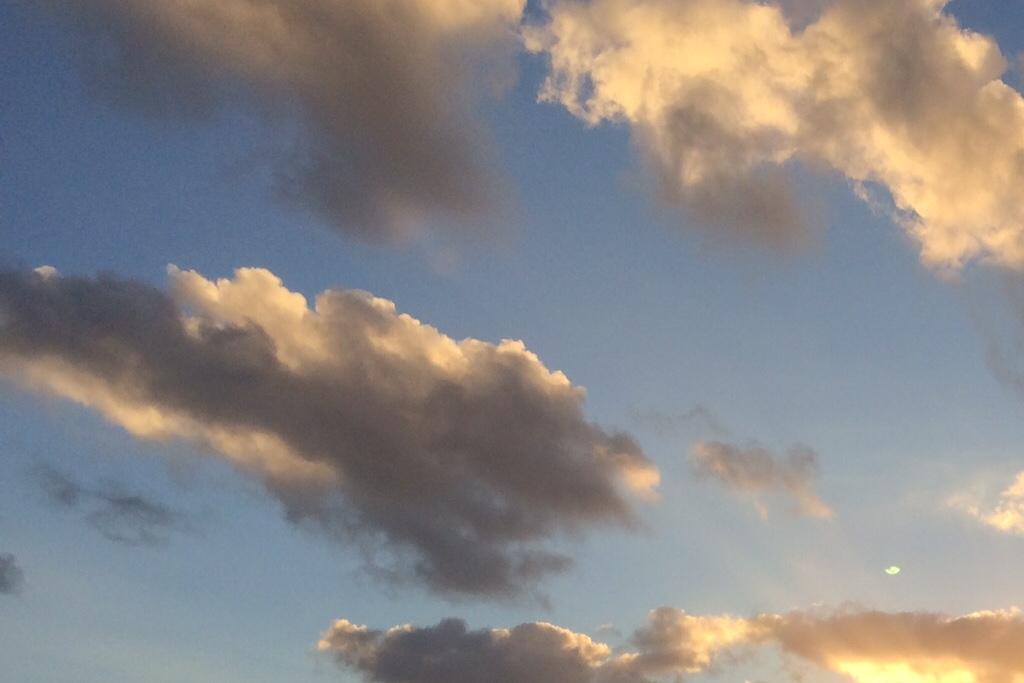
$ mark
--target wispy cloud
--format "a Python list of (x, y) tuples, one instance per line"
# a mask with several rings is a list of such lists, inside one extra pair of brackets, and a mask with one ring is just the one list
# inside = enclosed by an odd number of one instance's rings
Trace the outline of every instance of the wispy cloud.
[(807, 516), (824, 518), (833, 516), (833, 510), (821, 500), (815, 490), (815, 481), (818, 475), (818, 457), (815, 451), (805, 446), (796, 446), (789, 449), (783, 457), (757, 445), (742, 446), (716, 441), (701, 441), (694, 445), (690, 453), (691, 464), (697, 477), (713, 479), (734, 492), (751, 498), (762, 516), (767, 518), (767, 509), (760, 498), (767, 494), (781, 494), (795, 501), (800, 513)]
[(18, 564), (16, 557), (12, 554), (8, 553), (0, 553), (0, 595), (14, 595), (19, 593), (24, 582), (24, 575), (23, 571)]
[(171, 533), (178, 531), (187, 531), (193, 528), (186, 514), (134, 492), (127, 491), (122, 485), (108, 483), (94, 487), (86, 486), (55, 469), (46, 465), (35, 468), (33, 474), (50, 501), (66, 509), (83, 512), (86, 522), (109, 540), (131, 546), (154, 546), (166, 544)]
[(634, 410), (631, 415), (632, 421), (637, 425), (650, 425), (661, 436), (673, 436), (680, 430), (688, 427), (707, 431), (718, 436), (725, 436), (729, 434), (729, 430), (714, 412), (702, 405), (697, 405), (687, 410), (677, 413), (669, 413), (656, 410)]

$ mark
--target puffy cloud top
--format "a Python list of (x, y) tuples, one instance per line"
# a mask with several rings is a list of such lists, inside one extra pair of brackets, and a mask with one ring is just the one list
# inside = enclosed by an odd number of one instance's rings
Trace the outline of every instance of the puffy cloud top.
[(343, 620), (336, 621), (321, 637), (319, 650), (333, 654), (339, 662), (363, 674), (367, 679), (387, 683), (446, 683), (456, 680), (466, 683), (588, 683), (607, 661), (612, 651), (606, 645), (594, 642), (587, 636), (545, 623), (527, 623), (508, 629), (483, 629), (471, 632), (461, 620), (447, 619), (431, 627), (398, 626), (385, 631), (372, 630)]
[(1024, 98), (1000, 79), (1008, 65), (993, 39), (961, 28), (939, 0), (837, 0), (796, 29), (779, 5), (742, 0), (552, 0), (547, 23), (527, 29), (527, 47), (550, 56), (551, 72), (541, 92), (542, 99), (558, 103), (591, 126), (610, 120), (628, 123), (667, 196), (687, 206), (706, 222), (719, 223), (774, 244), (800, 240), (804, 229), (799, 208), (789, 193), (783, 168), (793, 160), (834, 169), (852, 181), (862, 195), (871, 199), (879, 189), (890, 195), (900, 222), (920, 246), (923, 261), (939, 268), (956, 268), (972, 258), (1020, 268), (1024, 260)]
[(0, 371), (27, 385), (90, 406), (135, 435), (147, 439), (183, 438), (196, 442), (257, 477), (284, 504), (290, 519), (315, 519), (332, 532), (355, 535), (364, 546), (381, 551), (370, 561), (396, 578), (412, 577), (439, 591), (493, 596), (514, 595), (548, 572), (565, 568), (569, 559), (544, 547), (547, 538), (602, 522), (630, 524), (634, 518), (626, 491), (650, 492), (659, 473), (628, 434), (608, 433), (583, 418), (584, 392), (561, 373), (548, 370), (521, 342), (457, 341), (397, 310), (393, 303), (361, 291), (329, 290), (319, 295), (314, 308), (266, 269), (239, 269), (234, 278), (215, 281), (170, 266), (172, 296), (147, 285), (106, 276), (92, 279), (27, 272), (0, 273)]

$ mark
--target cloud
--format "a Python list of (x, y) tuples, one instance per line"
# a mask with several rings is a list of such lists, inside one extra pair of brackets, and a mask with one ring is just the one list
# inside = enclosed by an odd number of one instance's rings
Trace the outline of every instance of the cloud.
[(83, 67), (95, 92), (112, 102), (149, 114), (199, 123), (228, 106), (246, 108), (276, 124), (274, 136), (278, 150), (269, 163), (276, 195), (319, 216), (340, 229), (374, 241), (402, 238), (417, 232), (430, 217), (452, 224), (480, 223), (501, 202), (484, 135), (472, 114), (476, 90), (497, 89), (499, 81), (508, 79), (516, 43), (515, 32), (526, 0), (66, 0), (45, 0), (80, 32)]
[(1002, 297), (984, 296), (977, 299), (972, 314), (979, 331), (986, 342), (988, 362), (997, 379), (1005, 386), (1024, 399), (1024, 277), (1016, 274), (1002, 278)]
[(655, 410), (641, 411), (633, 411), (632, 418), (635, 424), (650, 424), (660, 436), (670, 436), (685, 426), (695, 426), (703, 428), (717, 435), (727, 435), (729, 431), (715, 413), (702, 405), (698, 405), (681, 413), (670, 414)]
[(954, 682), (975, 683), (993, 683), (1018, 680), (1024, 676), (1024, 619), (1019, 609), (973, 613), (959, 618), (927, 613), (889, 613), (876, 611), (844, 612), (824, 616), (799, 612), (773, 617), (760, 617), (755, 622), (763, 629), (762, 638), (776, 643), (786, 652), (828, 670), (845, 675), (856, 682), (899, 681), (909, 683)]
[(94, 488), (89, 488), (48, 466), (41, 466), (35, 472), (40, 486), (53, 503), (70, 510), (84, 510), (86, 522), (109, 540), (129, 546), (156, 546), (166, 544), (172, 531), (184, 531), (190, 528), (187, 518), (184, 514), (147, 498), (140, 494), (125, 491), (121, 485), (110, 484)]
[(650, 612), (647, 625), (634, 633), (630, 650), (617, 652), (587, 636), (545, 623), (528, 623), (509, 629), (468, 630), (464, 622), (450, 618), (432, 627), (399, 626), (380, 632), (339, 619), (320, 637), (319, 651), (333, 655), (338, 663), (377, 683), (436, 683), (456, 679), (468, 683), (645, 683), (654, 677), (706, 672), (731, 663), (740, 651), (769, 646), (805, 664), (848, 677), (857, 682), (899, 681), (903, 683), (996, 683), (1018, 680), (1024, 675), (1024, 619), (1018, 609), (984, 612), (958, 617), (919, 612), (893, 613), (865, 610), (801, 611), (744, 618), (728, 616), (695, 616), (667, 606)]
[(998, 503), (992, 508), (988, 510), (983, 510), (978, 503), (967, 496), (956, 496), (951, 502), (952, 507), (959, 509), (988, 527), (1007, 534), (1024, 535), (1024, 470), (1017, 475), (1014, 482), (1000, 494)]
[(0, 272), (0, 371), (29, 387), (91, 407), (141, 439), (188, 439), (257, 478), (283, 505), (290, 520), (316, 522), (329, 533), (358, 540), (372, 568), (397, 580), (413, 578), (440, 592), (487, 596), (514, 596), (549, 572), (566, 569), (569, 559), (546, 548), (548, 539), (599, 524), (631, 525), (635, 520), (629, 491), (650, 495), (659, 473), (628, 434), (607, 432), (583, 417), (584, 392), (560, 372), (552, 372), (519, 341), (456, 340), (396, 309), (392, 302), (355, 290), (325, 290), (312, 307), (266, 269), (238, 269), (233, 279), (212, 280), (170, 266), (171, 295), (147, 285), (106, 275), (93, 279), (24, 272)]
[(24, 579), (24, 575), (22, 570), (18, 565), (16, 557), (12, 554), (8, 553), (0, 553), (0, 595), (15, 595), (20, 592)]
[(731, 490), (740, 494), (753, 497), (763, 517), (768, 513), (758, 499), (762, 495), (772, 493), (786, 495), (794, 500), (802, 514), (813, 517), (831, 517), (834, 511), (817, 496), (814, 483), (818, 473), (818, 457), (815, 451), (805, 446), (790, 447), (784, 459), (764, 448), (755, 445), (744, 447), (717, 441), (701, 441), (694, 445), (689, 456), (696, 476), (715, 479)]
[(319, 651), (332, 653), (339, 663), (362, 674), (365, 680), (381, 683), (445, 683), (456, 680), (463, 683), (588, 683), (594, 680), (594, 673), (605, 666), (610, 656), (610, 648), (583, 635), (546, 623), (527, 623), (508, 629), (486, 629), (469, 631), (465, 623), (455, 619), (447, 619), (431, 627), (398, 626), (386, 631), (377, 631), (342, 620), (335, 622), (319, 641)]
[(801, 241), (807, 230), (789, 185), (787, 169), (795, 162), (841, 173), (862, 196), (889, 197), (895, 218), (919, 246), (924, 263), (953, 270), (974, 259), (1022, 269), (1024, 259), (1024, 98), (1000, 79), (1009, 65), (993, 39), (961, 28), (939, 0), (838, 0), (801, 16), (806, 26), (798, 29), (776, 4), (737, 0), (551, 0), (548, 21), (525, 29), (526, 46), (550, 58), (550, 72), (539, 97), (559, 104), (588, 125), (623, 121), (658, 179), (663, 194), (709, 223), (718, 223), (767, 243), (784, 244)]
[(727, 615), (704, 616), (688, 614), (678, 609), (663, 607), (650, 611), (647, 625), (634, 633), (632, 642), (637, 651), (623, 656), (629, 663), (628, 668), (637, 673), (695, 673), (709, 669), (719, 654), (732, 647), (744, 644), (754, 637), (753, 626), (748, 620)]

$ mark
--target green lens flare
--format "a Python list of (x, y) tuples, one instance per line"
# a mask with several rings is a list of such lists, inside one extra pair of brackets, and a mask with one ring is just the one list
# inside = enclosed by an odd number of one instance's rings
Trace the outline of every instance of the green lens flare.
[(885, 569), (885, 571), (888, 575), (893, 576), (898, 575), (901, 571), (901, 567), (893, 565)]

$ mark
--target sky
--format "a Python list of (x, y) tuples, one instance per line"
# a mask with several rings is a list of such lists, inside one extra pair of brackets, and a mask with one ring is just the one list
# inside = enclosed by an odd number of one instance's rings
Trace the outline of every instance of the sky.
[(1024, 682), (1024, 617), (1018, 568), (1024, 557), (1024, 6), (995, 0), (546, 0), (91, 0), (13, 0), (0, 8), (0, 678), (27, 683), (151, 682), (640, 683), (667, 680), (980, 683)]

